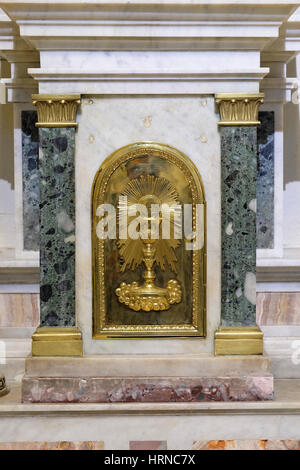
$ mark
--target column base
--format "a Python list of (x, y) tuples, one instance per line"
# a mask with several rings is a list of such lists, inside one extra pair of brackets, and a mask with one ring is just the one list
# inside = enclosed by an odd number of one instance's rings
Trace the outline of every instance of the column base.
[(215, 355), (259, 355), (263, 354), (263, 334), (258, 326), (236, 327), (223, 327), (221, 325), (215, 333)]
[(32, 356), (82, 356), (83, 352), (82, 347), (82, 336), (80, 331), (76, 327), (70, 328), (37, 328), (32, 337)]

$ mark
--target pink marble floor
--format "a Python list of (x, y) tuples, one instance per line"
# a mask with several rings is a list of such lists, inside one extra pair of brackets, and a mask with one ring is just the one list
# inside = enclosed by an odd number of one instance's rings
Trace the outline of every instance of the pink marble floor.
[(165, 441), (130, 441), (129, 445), (129, 449), (132, 450), (167, 450), (167, 442)]

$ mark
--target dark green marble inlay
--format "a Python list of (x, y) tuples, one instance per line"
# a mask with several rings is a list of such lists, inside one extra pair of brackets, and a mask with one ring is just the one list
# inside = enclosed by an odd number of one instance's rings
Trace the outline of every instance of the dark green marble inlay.
[(40, 252), (41, 277), (40, 284), (41, 321), (41, 326), (75, 326), (75, 203), (74, 160), (75, 130), (63, 128), (42, 128), (40, 132), (40, 147), (41, 151), (40, 162)]
[(22, 130), (22, 169), (23, 191), (23, 242), (24, 250), (39, 251), (39, 183), (38, 160), (39, 145), (38, 142), (38, 130), (35, 126), (37, 119), (37, 112), (24, 110), (21, 114)]
[(274, 248), (274, 111), (264, 111), (259, 113), (259, 119), (261, 122), (257, 129), (258, 159), (257, 188), (257, 247), (263, 249), (269, 249)]
[(256, 185), (257, 163), (257, 127), (223, 127), (221, 130), (222, 187), (222, 310), (221, 317), (223, 326), (236, 326), (255, 325), (256, 308), (255, 303), (256, 242)]

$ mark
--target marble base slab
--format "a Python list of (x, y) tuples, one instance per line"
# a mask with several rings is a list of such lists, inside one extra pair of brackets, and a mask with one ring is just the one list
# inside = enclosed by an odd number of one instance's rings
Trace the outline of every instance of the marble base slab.
[(207, 354), (201, 355), (105, 355), (77, 357), (30, 357), (26, 359), (26, 377), (135, 377), (223, 377), (255, 375), (261, 376), (270, 373), (270, 359), (266, 356), (215, 356)]
[(223, 356), (217, 357), (208, 355), (194, 356), (147, 356), (143, 355), (123, 356), (109, 356), (63, 357), (32, 357), (27, 359), (25, 373), (22, 384), (22, 402), (27, 403), (102, 403), (149, 402), (198, 402), (221, 401), (256, 401), (273, 399), (273, 377), (270, 373), (270, 363), (268, 358), (263, 356)]
[(192, 402), (225, 401), (256, 401), (273, 399), (273, 375), (264, 376), (224, 377), (215, 378), (211, 377), (168, 377), (124, 378), (109, 377), (101, 378), (97, 377), (39, 378), (24, 378), (22, 384), (22, 403), (56, 403), (60, 402), (79, 403), (146, 402)]

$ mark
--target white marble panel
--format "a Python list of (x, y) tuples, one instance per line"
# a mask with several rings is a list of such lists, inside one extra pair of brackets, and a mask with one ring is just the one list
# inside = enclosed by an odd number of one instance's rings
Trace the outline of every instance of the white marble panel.
[[(84, 354), (195, 354), (213, 351), (213, 335), (220, 321), (220, 144), (214, 100), (213, 96), (191, 97), (139, 97), (135, 96), (103, 97), (84, 97), (78, 117), (78, 132), (76, 138), (76, 309), (77, 323), (83, 334)], [(179, 339), (116, 339), (92, 340), (92, 293), (91, 238), (90, 204), (92, 183), (96, 172), (105, 158), (120, 147), (138, 141), (150, 141), (166, 143), (175, 147), (187, 154), (197, 166), (203, 179), (207, 202), (207, 266), (207, 338)]]
[(74, 68), (94, 71), (123, 73), (152, 72), (156, 71), (168, 73), (175, 72), (214, 72), (217, 68), (220, 70), (235, 70), (239, 72), (243, 70), (260, 70), (260, 55), (259, 51), (167, 51), (160, 50), (156, 51), (94, 51), (92, 50), (86, 51), (54, 51), (41, 51), (40, 56), (40, 62), (41, 68), (48, 68), (52, 69), (54, 64), (56, 68)]
[[(212, 50), (211, 45), (203, 44), (200, 49), (205, 50), (194, 50), (194, 46), (185, 44), (184, 50), (177, 50), (178, 45), (174, 47), (152, 43), (146, 47), (144, 41), (140, 44), (139, 40), (130, 41), (127, 47), (123, 44), (123, 38), (119, 37), (120, 46), (105, 44), (97, 45), (98, 40), (104, 42), (102, 38), (81, 38), (79, 50), (67, 47), (63, 38), (55, 39), (56, 46), (51, 51), (48, 42), (47, 47), (37, 46), (41, 51), (40, 55), (41, 63), (41, 68), (29, 68), (27, 72), (39, 82), (39, 93), (47, 93), (116, 94), (208, 94), (224, 92), (236, 92), (253, 93), (259, 91), (259, 82), (269, 71), (269, 67), (260, 67), (260, 55), (259, 50), (238, 50), (232, 45), (225, 51), (219, 36), (215, 40), (222, 45), (221, 50)], [(146, 48), (151, 50), (140, 50)]]

